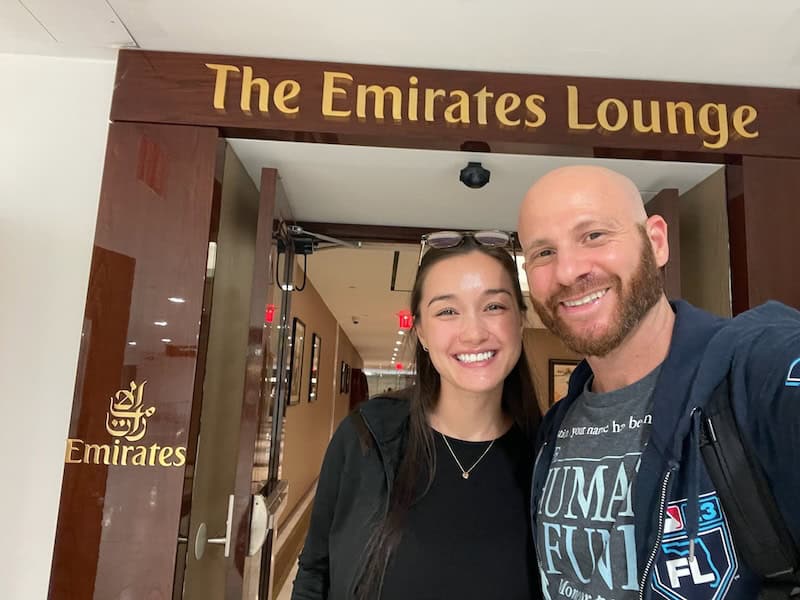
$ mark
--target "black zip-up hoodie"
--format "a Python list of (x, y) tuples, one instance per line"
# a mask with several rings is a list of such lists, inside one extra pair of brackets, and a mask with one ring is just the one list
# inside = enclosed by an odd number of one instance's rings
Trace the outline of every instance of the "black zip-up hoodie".
[[(731, 319), (720, 319), (680, 301), (673, 303), (676, 317), (669, 353), (662, 366), (653, 394), (652, 427), (633, 488), (636, 551), (639, 577), (639, 597), (696, 600), (753, 599), (761, 585), (736, 552), (730, 527), (700, 453), (700, 427), (703, 411), (715, 388), (729, 376), (732, 403), (739, 428), (763, 469), (795, 543), (800, 545), (800, 312), (773, 301)], [(577, 367), (571, 379), (567, 395), (546, 416), (539, 431), (538, 454), (534, 469), (531, 510), (534, 536), (539, 496), (544, 487), (560, 424), (592, 373), (585, 360)]]
[(331, 440), (323, 462), (313, 507), (307, 540), (299, 559), (299, 567), (292, 594), (292, 600), (351, 600), (355, 595), (355, 588), (364, 567), (364, 551), (376, 516), (385, 508), (407, 437), (409, 414), (408, 399), (397, 397), (375, 397), (359, 407), (358, 412), (345, 418)]

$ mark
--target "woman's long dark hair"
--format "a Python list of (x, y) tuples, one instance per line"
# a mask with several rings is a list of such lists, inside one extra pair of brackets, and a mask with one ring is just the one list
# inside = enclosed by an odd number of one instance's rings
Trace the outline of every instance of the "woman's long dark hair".
[[(406, 514), (411, 505), (425, 494), (432, 483), (435, 471), (435, 455), (433, 435), (426, 418), (437, 405), (440, 389), (440, 377), (427, 353), (415, 339), (416, 380), (414, 386), (405, 392), (410, 400), (410, 413), (406, 446), (391, 491), (385, 516), (377, 524), (366, 547), (366, 563), (357, 592), (358, 600), (374, 600), (380, 597), (386, 566), (401, 537)], [(503, 248), (492, 248), (478, 244), (470, 237), (466, 237), (459, 247), (447, 249), (430, 249), (423, 257), (412, 289), (410, 306), (415, 324), (419, 322), (421, 297), (427, 273), (435, 264), (452, 257), (478, 251), (491, 257), (501, 264), (510, 277), (514, 298), (523, 316), (526, 310), (524, 298), (519, 284), (516, 265), (509, 253)], [(502, 407), (520, 429), (529, 437), (533, 436), (541, 418), (525, 352), (523, 347), (519, 360), (503, 382)]]

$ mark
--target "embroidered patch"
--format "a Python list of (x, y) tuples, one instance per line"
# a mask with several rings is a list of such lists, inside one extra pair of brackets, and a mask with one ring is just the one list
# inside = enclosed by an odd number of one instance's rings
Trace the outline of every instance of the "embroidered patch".
[(785, 381), (785, 385), (791, 387), (800, 387), (800, 358), (797, 358), (790, 366)]
[(659, 597), (675, 600), (689, 600), (693, 598), (716, 600), (724, 597), (737, 572), (738, 565), (728, 523), (722, 511), (717, 494), (713, 492), (699, 497), (699, 518), (698, 535), (695, 539), (695, 560), (689, 560), (689, 540), (686, 531), (686, 500), (669, 503), (665, 515), (664, 534), (659, 555), (653, 569), (651, 585)]

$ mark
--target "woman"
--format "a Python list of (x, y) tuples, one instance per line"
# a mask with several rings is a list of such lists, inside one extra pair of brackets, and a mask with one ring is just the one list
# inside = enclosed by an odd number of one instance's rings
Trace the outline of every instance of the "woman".
[(534, 554), (530, 540), (527, 498), (532, 464), (531, 443), (540, 417), (522, 345), (525, 306), (514, 261), (503, 245), (513, 241), (503, 232), (456, 233), (442, 232), (422, 239), (431, 249), (422, 257), (410, 299), (416, 337), (416, 386), (389, 396), (373, 398), (344, 420), (331, 441), (322, 467), (308, 534), (293, 591), (292, 600), (368, 600), (481, 599), (525, 600), (539, 596)]

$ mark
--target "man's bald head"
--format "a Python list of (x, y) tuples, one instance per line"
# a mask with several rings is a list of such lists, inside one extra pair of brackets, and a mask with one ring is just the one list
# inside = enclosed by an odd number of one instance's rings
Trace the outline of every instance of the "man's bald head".
[(579, 165), (563, 167), (550, 172), (539, 179), (528, 191), (521, 206), (519, 218), (519, 231), (522, 239), (529, 230), (531, 223), (538, 219), (541, 212), (572, 204), (577, 207), (592, 207), (603, 211), (621, 220), (640, 224), (645, 222), (647, 218), (641, 196), (635, 184), (628, 178), (612, 170), (600, 166)]
[(529, 190), (521, 206), (518, 233), (523, 252), (531, 299), (535, 310), (547, 327), (574, 351), (588, 356), (603, 357), (623, 344), (646, 315), (657, 305), (671, 312), (663, 293), (663, 283), (659, 271), (669, 258), (666, 221), (658, 215), (647, 217), (640, 194), (631, 180), (609, 169), (593, 166), (571, 166), (552, 171), (537, 181)]

